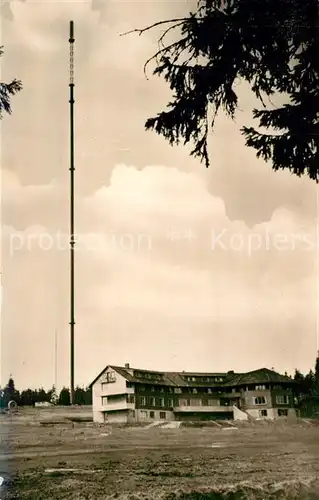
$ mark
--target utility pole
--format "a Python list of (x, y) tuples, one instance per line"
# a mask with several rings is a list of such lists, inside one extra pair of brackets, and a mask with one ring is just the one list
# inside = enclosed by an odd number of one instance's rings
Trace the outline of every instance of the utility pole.
[(69, 71), (69, 87), (70, 119), (70, 201), (70, 405), (74, 404), (74, 336), (75, 316), (74, 271), (74, 248), (75, 244), (74, 225), (74, 155), (74, 85), (74, 41), (74, 22), (70, 20), (69, 39), (70, 52)]

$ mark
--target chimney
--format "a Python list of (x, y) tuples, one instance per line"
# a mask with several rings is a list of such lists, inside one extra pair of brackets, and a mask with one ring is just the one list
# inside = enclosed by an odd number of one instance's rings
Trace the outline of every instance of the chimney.
[(129, 369), (130, 367), (129, 363), (125, 363), (125, 369)]

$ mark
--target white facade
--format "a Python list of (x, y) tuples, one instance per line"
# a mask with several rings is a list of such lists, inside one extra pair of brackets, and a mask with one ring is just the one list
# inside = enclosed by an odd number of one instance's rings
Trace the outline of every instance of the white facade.
[(98, 423), (111, 422), (126, 422), (131, 420), (135, 420), (135, 403), (129, 401), (134, 399), (134, 388), (127, 387), (125, 378), (115, 371), (110, 367), (108, 367), (94, 383), (92, 389), (93, 421)]
[(140, 422), (148, 422), (164, 420), (169, 421), (175, 420), (174, 412), (166, 409), (161, 410), (148, 408), (136, 409), (135, 402), (135, 391), (134, 387), (127, 387), (127, 380), (111, 367), (107, 367), (100, 377), (95, 381), (92, 388), (93, 421), (97, 423), (117, 423)]

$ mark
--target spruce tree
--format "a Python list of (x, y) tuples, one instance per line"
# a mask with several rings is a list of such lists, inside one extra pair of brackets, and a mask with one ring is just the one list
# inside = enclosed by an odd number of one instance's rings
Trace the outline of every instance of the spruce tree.
[[(252, 111), (257, 127), (242, 126), (241, 130), (247, 146), (255, 149), (257, 157), (271, 162), (273, 170), (284, 169), (299, 176), (305, 174), (318, 183), (319, 177), (319, 154), (318, 150), (319, 124), (319, 13), (318, 0), (198, 0), (196, 11), (183, 18), (158, 21), (151, 26), (133, 30), (141, 34), (158, 26), (166, 28), (159, 38), (159, 50), (146, 64), (155, 60), (156, 66), (153, 73), (167, 80), (173, 96), (166, 109), (146, 121), (145, 126), (163, 136), (172, 144), (193, 144), (192, 154), (209, 165), (209, 157), (207, 145), (208, 137), (214, 126), (216, 117), (222, 111), (233, 120), (239, 107), (236, 83), (241, 80), (247, 83), (261, 106)], [(272, 105), (272, 96), (279, 96), (287, 103), (280, 106)], [(167, 35), (176, 37), (174, 42), (166, 42)]]

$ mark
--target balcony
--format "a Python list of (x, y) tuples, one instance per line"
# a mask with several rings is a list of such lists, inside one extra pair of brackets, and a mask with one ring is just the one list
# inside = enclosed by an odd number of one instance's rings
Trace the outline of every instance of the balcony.
[(135, 392), (134, 386), (133, 388), (129, 388), (125, 387), (119, 389), (114, 388), (112, 384), (105, 384), (105, 387), (101, 387), (100, 394), (102, 396), (106, 396), (111, 395), (109, 396), (120, 394), (134, 394)]
[(101, 411), (105, 412), (106, 411), (110, 411), (129, 410), (134, 410), (135, 408), (135, 404), (133, 403), (129, 403), (124, 400), (122, 401), (108, 403), (104, 405), (101, 405), (100, 410)]
[(221, 396), (223, 398), (228, 398), (233, 399), (237, 398), (242, 397), (242, 393), (238, 391), (234, 392), (232, 392), (226, 391), (228, 392), (224, 392)]
[(179, 412), (187, 413), (188, 412), (204, 412), (209, 413), (216, 412), (220, 413), (221, 412), (228, 412), (228, 413), (233, 411), (233, 409), (232, 405), (226, 406), (221, 406), (217, 405), (213, 406), (204, 406), (200, 405), (198, 406), (178, 406), (173, 408), (173, 411), (178, 413)]

